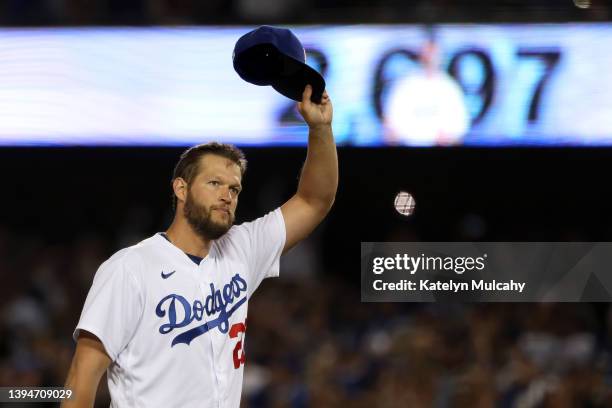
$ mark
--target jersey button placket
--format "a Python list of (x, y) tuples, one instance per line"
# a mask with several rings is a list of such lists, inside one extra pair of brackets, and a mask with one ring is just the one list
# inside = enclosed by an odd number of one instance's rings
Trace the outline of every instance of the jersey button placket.
[[(207, 331), (206, 335), (204, 336), (209, 345), (210, 353), (210, 360), (211, 368), (215, 378), (214, 391), (215, 399), (217, 402), (217, 406), (220, 407), (221, 403), (220, 380), (218, 376), (218, 372), (215, 359), (216, 354), (213, 339), (213, 333), (214, 329)], [(206, 257), (201, 262), (197, 269), (199, 283), (198, 285), (204, 301), (205, 303), (208, 296), (213, 296), (213, 303), (214, 301), (214, 295), (210, 290), (210, 282), (206, 278), (211, 278), (204, 269), (207, 262), (208, 257)], [(207, 323), (215, 316), (209, 316), (205, 311), (204, 317)]]

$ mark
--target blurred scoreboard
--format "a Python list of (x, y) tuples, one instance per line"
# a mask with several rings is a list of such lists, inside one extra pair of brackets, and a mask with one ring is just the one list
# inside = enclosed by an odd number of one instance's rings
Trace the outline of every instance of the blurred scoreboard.
[[(426, 108), (415, 106), (430, 94), (427, 87), (413, 88), (397, 86), (422, 71), (419, 60), (430, 31), (421, 26), (404, 25), (310, 26), (291, 27), (307, 49), (308, 63), (324, 75), (334, 106), (334, 130), (338, 144), (360, 146), (457, 144), (487, 146), (532, 145), (612, 145), (612, 24), (548, 24), (544, 25), (439, 25), (434, 28), (440, 53), (438, 73), (460, 88), (467, 117), (467, 127), (449, 143), (448, 139), (396, 138), (392, 124), (403, 120), (402, 128), (409, 128), (418, 121), (435, 128), (447, 120), (442, 116), (428, 115), (437, 109), (433, 101)], [(242, 81), (232, 68), (232, 51), (237, 38), (254, 27), (99, 28), (0, 29), (0, 145), (98, 146), (102, 145), (181, 146), (215, 140), (244, 145), (304, 145), (307, 138), (306, 129), (295, 109), (295, 104), (268, 87), (258, 87)], [(396, 107), (389, 109), (390, 97), (404, 89), (418, 89), (404, 99), (394, 97)]]

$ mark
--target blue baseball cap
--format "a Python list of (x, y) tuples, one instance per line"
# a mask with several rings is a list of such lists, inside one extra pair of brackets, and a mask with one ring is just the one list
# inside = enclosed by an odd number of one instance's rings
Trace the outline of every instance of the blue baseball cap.
[(297, 101), (301, 101), (305, 85), (310, 84), (313, 89), (311, 100), (316, 103), (320, 103), (325, 87), (325, 81), (319, 73), (305, 63), (306, 53), (298, 38), (288, 29), (269, 26), (262, 26), (245, 34), (236, 42), (233, 54), (233, 64), (234, 68), (241, 78), (250, 83), (261, 86), (270, 85), (281, 94)]

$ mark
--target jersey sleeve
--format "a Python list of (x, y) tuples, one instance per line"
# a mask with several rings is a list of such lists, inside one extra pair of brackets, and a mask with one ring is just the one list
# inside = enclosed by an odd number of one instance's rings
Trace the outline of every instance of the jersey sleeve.
[(282, 215), (281, 208), (277, 209), (260, 218), (253, 221), (242, 224), (241, 229), (246, 236), (248, 250), (246, 251), (247, 261), (249, 265), (249, 295), (251, 295), (259, 285), (264, 278), (279, 276), (279, 269), (280, 257), (285, 244), (286, 236), (285, 223)]
[(115, 361), (121, 351), (125, 348), (135, 332), (144, 309), (143, 290), (135, 274), (135, 266), (131, 266), (124, 257), (112, 258), (102, 264), (96, 273), (91, 287), (87, 296), (79, 321), (73, 335), (74, 340), (77, 341), (80, 330), (85, 330), (95, 335), (102, 343), (110, 358)]

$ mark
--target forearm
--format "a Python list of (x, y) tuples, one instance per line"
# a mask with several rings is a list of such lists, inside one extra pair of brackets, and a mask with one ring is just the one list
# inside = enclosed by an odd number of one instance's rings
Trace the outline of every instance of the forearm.
[(310, 203), (319, 205), (329, 209), (333, 203), (337, 189), (338, 183), (338, 161), (336, 147), (331, 126), (327, 124), (309, 128), (307, 157), (300, 178), (297, 193), (301, 198)]
[(77, 368), (73, 364), (68, 375), (65, 385), (66, 388), (72, 390), (72, 397), (70, 400), (66, 400), (61, 404), (61, 408), (90, 408), (94, 406), (95, 398), (98, 384), (93, 378), (88, 380), (81, 378), (77, 375)]
[(106, 353), (102, 344), (94, 335), (85, 331), (81, 331), (74, 356), (65, 383), (65, 387), (71, 389), (73, 393), (71, 400), (66, 400), (62, 403), (61, 408), (90, 408), (94, 406), (97, 390), (101, 379), (111, 362), (110, 358)]

